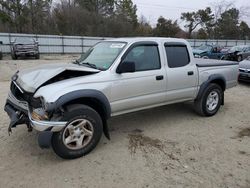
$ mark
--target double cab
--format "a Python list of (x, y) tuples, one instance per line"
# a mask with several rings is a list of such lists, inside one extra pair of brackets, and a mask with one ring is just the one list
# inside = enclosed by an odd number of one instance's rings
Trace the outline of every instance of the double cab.
[(99, 42), (79, 59), (72, 63), (47, 65), (16, 72), (13, 76), (5, 108), (10, 118), (9, 132), (19, 124), (26, 124), (29, 130), (36, 129), (39, 133), (38, 139), (40, 147), (52, 147), (56, 154), (63, 158), (70, 159), (77, 158), (87, 154), (95, 148), (103, 133), (109, 138), (107, 120), (111, 117), (169, 104), (191, 101), (197, 113), (203, 116), (214, 116), (224, 103), (224, 91), (237, 85), (238, 69), (238, 62), (222, 61), (203, 59), (194, 59), (191, 47), (186, 40), (171, 38), (118, 38)]

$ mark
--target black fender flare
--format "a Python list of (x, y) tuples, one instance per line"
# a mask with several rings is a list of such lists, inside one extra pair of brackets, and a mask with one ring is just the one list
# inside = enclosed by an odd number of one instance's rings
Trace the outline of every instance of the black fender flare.
[(104, 117), (102, 117), (103, 121), (103, 130), (105, 135), (109, 140), (110, 138), (109, 132), (108, 128), (107, 121), (111, 116), (111, 107), (109, 101), (105, 95), (101, 92), (97, 90), (91, 89), (84, 89), (82, 90), (78, 90), (70, 92), (58, 98), (56, 102), (48, 104), (47, 109), (48, 112), (52, 113), (59, 109), (66, 104), (72, 101), (83, 98), (89, 98), (94, 99), (100, 103), (103, 111), (104, 113)]
[[(208, 78), (208, 80), (207, 80), (201, 84), (199, 91), (195, 100), (199, 100), (201, 98), (204, 91), (210, 83), (217, 83), (213, 81), (221, 81), (222, 84), (223, 82), (222, 90), (225, 91), (226, 87), (226, 80), (222, 75), (218, 74), (212, 74), (214, 75), (210, 75)], [(222, 105), (224, 105), (224, 93), (223, 91), (222, 98)]]

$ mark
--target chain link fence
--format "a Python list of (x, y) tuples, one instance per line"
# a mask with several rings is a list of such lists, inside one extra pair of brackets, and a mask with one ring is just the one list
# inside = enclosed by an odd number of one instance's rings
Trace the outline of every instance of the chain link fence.
[[(50, 35), (40, 35), (28, 34), (8, 33), (0, 33), (0, 39), (3, 43), (1, 46), (3, 53), (10, 53), (11, 51), (11, 42), (15, 40), (15, 38), (23, 37), (28, 38), (32, 38), (38, 41), (39, 45), (39, 49), (40, 53), (49, 54), (72, 54), (70, 53), (80, 54), (86, 52), (87, 50), (98, 42), (106, 39), (110, 39), (111, 38), (95, 37), (73, 36)], [(188, 39), (188, 40), (190, 44), (193, 48), (197, 47), (203, 44), (217, 44), (222, 46), (229, 47), (240, 45), (250, 45), (250, 40), (204, 40), (192, 39)]]

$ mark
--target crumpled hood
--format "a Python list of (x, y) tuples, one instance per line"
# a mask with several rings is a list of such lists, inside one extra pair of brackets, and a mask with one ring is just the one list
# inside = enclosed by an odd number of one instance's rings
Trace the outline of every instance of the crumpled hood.
[(193, 54), (201, 54), (206, 52), (207, 51), (197, 49), (193, 49)]
[(58, 75), (61, 74), (66, 71), (70, 71), (71, 77), (74, 77), (74, 73), (78, 75), (79, 71), (82, 75), (83, 77), (85, 72), (87, 76), (88, 75), (92, 73), (97, 73), (101, 71), (96, 69), (95, 69), (70, 63), (66, 63), (64, 64), (50, 64), (39, 66), (35, 68), (32, 68), (21, 71), (17, 74), (18, 76), (17, 80), (16, 81), (18, 85), (26, 91), (30, 93), (34, 93), (39, 87), (48, 81), (52, 79)]
[(241, 61), (239, 64), (239, 68), (250, 69), (250, 60), (243, 60), (245, 61)]

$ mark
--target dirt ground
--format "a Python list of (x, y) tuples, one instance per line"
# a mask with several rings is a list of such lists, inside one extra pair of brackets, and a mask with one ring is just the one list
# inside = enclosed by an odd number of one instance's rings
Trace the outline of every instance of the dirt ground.
[(250, 188), (250, 85), (241, 84), (225, 93), (225, 104), (216, 116), (208, 118), (200, 117), (193, 112), (192, 105), (188, 103), (172, 105), (113, 118), (109, 122), (111, 133), (111, 142), (103, 136), (96, 149), (87, 156), (74, 160), (64, 160), (56, 156), (52, 150), (41, 150), (37, 143), (37, 135), (35, 131), (29, 133), (25, 126), (20, 126), (13, 130), (12, 136), (8, 136), (7, 129), (9, 119), (3, 109), (9, 88), (9, 79), (16, 70), (44, 63), (68, 62), (78, 56), (42, 56), (42, 60), (22, 60), (12, 61), (5, 57), (0, 63), (0, 115), (1, 119), (0, 128), (0, 187), (66, 187), (105, 187), (109, 188), (116, 187), (195, 187)]

